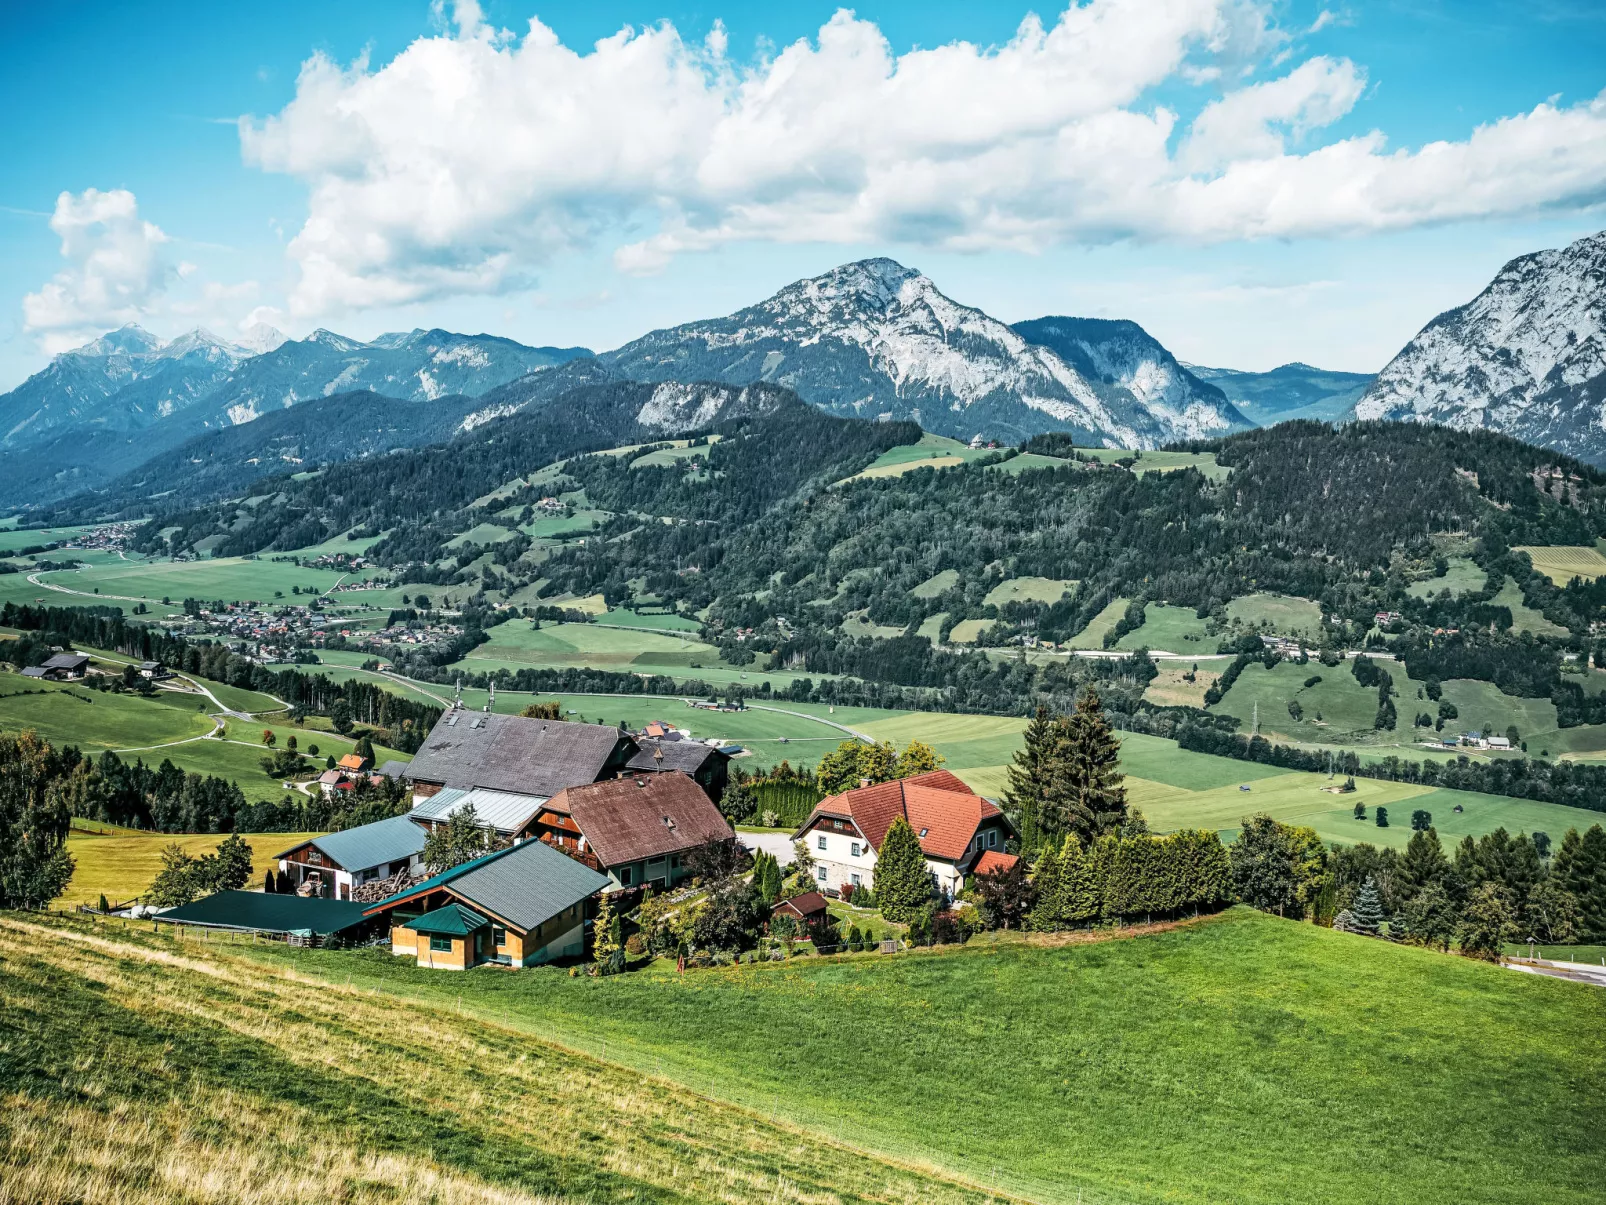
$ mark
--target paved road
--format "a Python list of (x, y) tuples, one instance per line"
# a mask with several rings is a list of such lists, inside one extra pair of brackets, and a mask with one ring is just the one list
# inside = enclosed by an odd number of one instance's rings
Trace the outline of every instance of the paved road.
[(794, 857), (793, 845), (789, 835), (780, 833), (754, 833), (737, 831), (737, 838), (742, 845), (751, 851), (756, 852), (762, 850), (774, 856), (780, 865), (785, 866), (790, 864)]
[(1606, 965), (1559, 961), (1535, 960), (1531, 962), (1506, 961), (1505, 965), (1510, 969), (1526, 973), (1565, 979), (1600, 987), (1606, 987)]

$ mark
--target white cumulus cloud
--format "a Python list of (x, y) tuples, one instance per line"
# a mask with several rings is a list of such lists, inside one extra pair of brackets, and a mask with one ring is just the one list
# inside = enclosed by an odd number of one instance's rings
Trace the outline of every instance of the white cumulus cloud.
[(61, 253), (68, 265), (38, 291), (23, 298), (24, 326), (50, 355), (74, 347), (113, 327), (132, 322), (147, 314), (154, 299), (163, 289), (167, 273), (159, 251), (169, 238), (155, 225), (138, 217), (136, 197), (125, 189), (102, 191), (90, 187), (80, 194), (60, 193), (49, 225), (61, 242)]
[[(1320, 132), (1353, 111), (1367, 84), (1364, 69), (1343, 59), (1312, 57), (1273, 79), (1241, 82), (1288, 46), (1255, 0), (1087, 0), (1047, 25), (1029, 16), (1007, 44), (986, 48), (962, 42), (896, 54), (875, 25), (841, 11), (818, 32), (750, 65), (728, 59), (723, 29), (692, 43), (668, 23), (622, 31), (583, 52), (569, 48), (536, 19), (520, 37), (487, 27), (475, 3), (457, 4), (451, 25), (378, 67), (363, 59), (345, 67), (317, 54), (302, 67), (295, 97), (280, 113), (239, 126), (246, 161), (306, 181), (310, 213), (288, 247), (301, 272), (290, 306), (297, 316), (523, 287), (554, 253), (611, 237), (619, 268), (652, 272), (672, 256), (742, 240), (909, 243), (961, 250), (1148, 239), (1205, 241), (1360, 232), (1606, 201), (1606, 95), (1570, 108), (1547, 104), (1471, 132), (1466, 140), (1392, 151), (1381, 133), (1323, 141)], [(1216, 87), (1238, 80), (1187, 124), (1153, 98), (1158, 87)]]

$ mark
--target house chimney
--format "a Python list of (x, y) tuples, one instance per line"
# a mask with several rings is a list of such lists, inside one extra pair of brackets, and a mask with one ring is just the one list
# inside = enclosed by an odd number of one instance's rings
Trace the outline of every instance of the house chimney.
[(871, 784), (870, 779), (866, 777), (861, 777), (859, 781), (859, 788), (868, 788)]

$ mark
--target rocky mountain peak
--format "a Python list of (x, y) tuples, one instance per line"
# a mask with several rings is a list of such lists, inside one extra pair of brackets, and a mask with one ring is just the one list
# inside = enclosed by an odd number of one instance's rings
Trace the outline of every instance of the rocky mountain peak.
[(1606, 231), (1558, 248), (1522, 256), (1508, 262), (1476, 299), (1435, 317), (1384, 369), (1355, 407), (1358, 418), (1429, 421), (1465, 429), (1485, 427), (1596, 462), (1606, 462)]

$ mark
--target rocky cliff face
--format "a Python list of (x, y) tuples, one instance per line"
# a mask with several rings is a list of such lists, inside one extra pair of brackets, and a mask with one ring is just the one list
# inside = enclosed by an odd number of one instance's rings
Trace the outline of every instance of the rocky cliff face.
[(1606, 463), (1606, 235), (1606, 231), (1561, 248), (1523, 256), (1509, 262), (1477, 299), (1436, 317), (1389, 363), (1356, 405), (1357, 418), (1431, 421), (1464, 429), (1489, 428), (1597, 463)]

